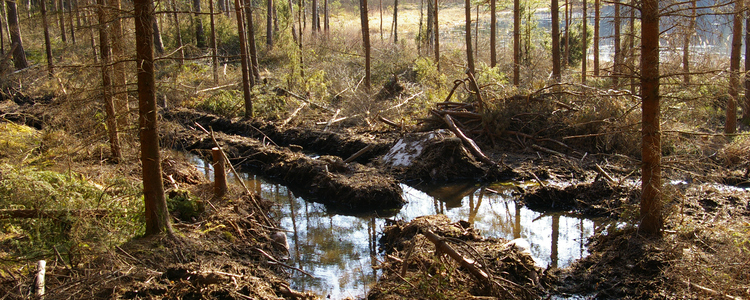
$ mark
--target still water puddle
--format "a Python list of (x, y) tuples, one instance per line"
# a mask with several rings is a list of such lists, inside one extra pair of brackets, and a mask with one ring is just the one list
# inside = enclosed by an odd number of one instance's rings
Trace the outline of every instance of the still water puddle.
[[(313, 291), (326, 299), (364, 298), (372, 282), (376, 281), (378, 274), (372, 267), (383, 259), (377, 252), (377, 241), (385, 223), (385, 218), (378, 216), (359, 217), (328, 214), (323, 205), (307, 201), (295, 195), (284, 186), (271, 183), (251, 174), (244, 173), (240, 175), (250, 189), (260, 193), (263, 198), (275, 201), (278, 205), (280, 225), (287, 231), (291, 255), (289, 263), (313, 275), (312, 277), (297, 273), (292, 274), (292, 285), (296, 290)], [(419, 186), (419, 189), (401, 184), (407, 204), (391, 219), (409, 221), (420, 216), (435, 214), (446, 214), (452, 221), (465, 220), (473, 224), (484, 236), (509, 239), (526, 238), (532, 246), (531, 251), (540, 267), (552, 266), (564, 267), (587, 255), (585, 244), (586, 240), (600, 224), (594, 220), (577, 218), (555, 213), (549, 214), (530, 210), (518, 204), (510, 194), (515, 188), (511, 185), (497, 184), (483, 187), (469, 183), (435, 187)], [(193, 163), (205, 172), (209, 179), (213, 177), (208, 167), (198, 156), (191, 156)]]

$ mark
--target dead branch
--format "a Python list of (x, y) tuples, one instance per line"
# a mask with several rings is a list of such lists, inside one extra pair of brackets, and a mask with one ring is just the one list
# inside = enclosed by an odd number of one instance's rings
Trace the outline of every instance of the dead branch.
[(602, 168), (599, 164), (595, 164), (596, 171), (600, 174), (607, 180), (611, 183), (615, 183), (616, 181)]
[(307, 106), (307, 102), (303, 102), (285, 121), (281, 124), (281, 127), (283, 127), (287, 125), (303, 108)]
[(41, 218), (58, 219), (65, 216), (86, 217), (102, 218), (107, 216), (109, 214), (109, 210), (103, 209), (90, 209), (68, 210), (49, 210), (27, 209), (0, 209), (0, 219), (25, 218)]
[(380, 116), (378, 116), (378, 120), (379, 120), (384, 123), (393, 127), (398, 128), (396, 129), (401, 129), (402, 127), (398, 124), (393, 121), (390, 120), (384, 117)]
[(451, 247), (440, 237), (427, 228), (426, 230), (422, 230), (422, 234), (435, 245), (438, 250), (446, 254), (453, 259), (458, 262), (461, 266), (465, 268), (478, 280), (483, 284), (488, 285), (491, 283), (490, 279), (488, 274), (482, 270), (478, 268), (476, 262), (470, 259), (465, 258)]
[(344, 163), (349, 163), (353, 161), (360, 156), (374, 148), (375, 144), (368, 144), (367, 146), (355, 153), (345, 160), (344, 159)]
[(472, 153), (479, 158), (479, 160), (485, 163), (493, 166), (498, 164), (494, 162), (485, 155), (474, 141), (466, 136), (456, 125), (450, 115), (446, 114), (443, 118), (448, 125), (451, 131), (463, 141), (469, 148)]

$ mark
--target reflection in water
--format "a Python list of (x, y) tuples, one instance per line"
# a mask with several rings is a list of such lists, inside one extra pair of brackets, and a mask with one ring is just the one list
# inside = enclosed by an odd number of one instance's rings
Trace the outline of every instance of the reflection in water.
[[(294, 289), (314, 292), (325, 298), (340, 299), (348, 297), (362, 298), (379, 274), (371, 267), (378, 264), (377, 241), (385, 223), (384, 219), (377, 216), (358, 217), (328, 214), (323, 205), (306, 201), (293, 195), (286, 187), (262, 181), (250, 174), (241, 174), (248, 187), (260, 193), (262, 197), (278, 203), (280, 224), (290, 234), (290, 264), (313, 274), (315, 278), (294, 272), (291, 280)], [(405, 185), (401, 185), (407, 203), (393, 219), (408, 221), (420, 216), (443, 213), (454, 221), (465, 220), (473, 224), (485, 236), (509, 239), (526, 238), (532, 246), (531, 251), (541, 267), (553, 266), (564, 267), (587, 254), (585, 248), (585, 238), (591, 235), (599, 224), (587, 219), (581, 219), (558, 214), (548, 214), (532, 211), (518, 204), (510, 194), (516, 188), (512, 185), (494, 185), (487, 187), (463, 183), (436, 187), (418, 187), (426, 192)], [(194, 164), (205, 171), (210, 179), (211, 173), (199, 158), (193, 157)]]

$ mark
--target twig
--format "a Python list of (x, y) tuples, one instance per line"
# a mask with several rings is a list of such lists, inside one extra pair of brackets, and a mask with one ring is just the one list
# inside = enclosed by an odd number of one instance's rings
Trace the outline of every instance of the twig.
[(742, 300), (743, 298), (735, 296), (728, 295), (712, 289), (693, 283), (689, 281), (684, 281), (683, 279), (683, 282), (689, 286), (692, 286), (702, 291), (706, 292), (715, 296), (719, 296), (723, 297), (727, 299), (736, 300)]
[(267, 258), (273, 263), (293, 270), (297, 271), (312, 278), (316, 278), (313, 275), (303, 270), (293, 266), (291, 266), (280, 261), (271, 255), (267, 253), (261, 249), (256, 247), (252, 248), (257, 251)]
[(306, 105), (307, 107), (307, 102), (303, 102), (285, 121), (281, 124), (281, 127), (283, 127), (287, 125)]
[(142, 264), (144, 263), (140, 260), (136, 258), (124, 250), (120, 247), (119, 246), (115, 246), (117, 250), (118, 250), (122, 253), (127, 257)]
[(368, 144), (368, 145), (352, 155), (343, 162), (345, 163), (349, 163), (353, 161), (360, 156), (374, 148), (375, 144)]
[(451, 131), (463, 141), (468, 146), (470, 151), (479, 158), (479, 160), (492, 166), (499, 165), (490, 159), (481, 151), (476, 143), (471, 139), (466, 136), (456, 125), (453, 121), (450, 115), (446, 114), (443, 118), (448, 125)]
[(600, 173), (603, 177), (609, 181), (609, 182), (613, 183), (617, 182), (598, 164), (595, 164), (595, 167), (598, 173)]
[(330, 126), (334, 121), (339, 114), (341, 110), (342, 109), (337, 109), (333, 116), (327, 123), (323, 131), (328, 131), (328, 130)]

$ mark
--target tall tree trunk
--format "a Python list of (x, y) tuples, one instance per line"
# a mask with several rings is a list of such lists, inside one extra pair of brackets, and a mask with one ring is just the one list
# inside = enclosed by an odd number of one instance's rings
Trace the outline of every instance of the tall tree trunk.
[(496, 49), (496, 30), (497, 32), (496, 25), (497, 21), (496, 20), (496, 0), (490, 0), (490, 12), (491, 16), (490, 21), (490, 66), (494, 68), (497, 64)]
[(599, 57), (600, 31), (599, 33), (600, 25), (600, 0), (595, 0), (594, 7), (595, 12), (594, 23), (594, 28), (593, 49), (594, 59), (593, 64), (594, 72), (594, 76), (597, 77), (600, 75), (599, 68), (600, 70), (599, 62), (600, 64)]
[(312, 24), (311, 28), (313, 33), (317, 33), (319, 29), (319, 21), (318, 4), (318, 0), (312, 0), (312, 5), (311, 9), (312, 17)]
[(660, 236), (663, 227), (661, 181), (661, 177), (660, 108), (659, 81), (659, 13), (658, 0), (642, 0), (641, 17), (642, 30), (641, 37), (641, 71), (642, 123), (642, 191), (640, 207), (640, 219), (639, 232), (648, 236)]
[(629, 27), (630, 33), (628, 36), (628, 44), (630, 45), (625, 48), (630, 49), (628, 57), (629, 62), (628, 67), (630, 81), (631, 91), (635, 94), (637, 89), (636, 85), (635, 62), (636, 56), (635, 47), (635, 37), (636, 33), (635, 24), (635, 16), (636, 4), (635, 0), (631, 0), (630, 3), (631, 4), (630, 8)]
[(51, 49), (51, 45), (50, 38), (48, 21), (47, 17), (46, 0), (42, 0), (40, 3), (40, 9), (42, 17), (42, 23), (44, 35), (45, 45), (45, 51), (47, 62), (48, 67), (48, 71), (50, 78), (54, 73), (54, 67)]
[(172, 9), (173, 11), (172, 16), (173, 16), (177, 45), (179, 49), (178, 54), (178, 61), (179, 65), (183, 65), (185, 56), (183, 41), (181, 33), (180, 24), (177, 12), (177, 0), (173, 0), (171, 4), (172, 4)]
[(254, 24), (252, 10), (252, 0), (245, 0), (245, 10), (247, 29), (246, 27), (247, 35), (247, 42), (249, 51), (250, 59), (249, 65), (252, 76), (251, 85), (255, 85), (256, 82), (260, 80), (257, 52), (255, 37), (254, 32)]
[(267, 0), (267, 8), (266, 31), (266, 45), (268, 49), (271, 49), (273, 45), (273, 10), (274, 4), (273, 0)]
[(512, 65), (513, 73), (513, 84), (518, 87), (520, 84), (520, 0), (514, 0), (513, 9), (513, 67)]
[[(10, 0), (6, 0), (7, 4), (7, 13), (9, 30), (11, 41), (11, 45), (10, 49), (13, 49), (13, 53), (14, 67), (18, 70), (27, 68), (29, 65), (26, 58), (25, 53), (23, 46), (22, 38), (19, 24), (18, 19), (17, 11), (16, 2)], [(15, 50), (13, 47), (15, 44)]]
[(214, 8), (214, 4), (213, 0), (209, 0), (210, 23), (211, 31), (211, 38), (212, 60), (213, 74), (214, 84), (218, 84), (218, 51), (216, 38), (215, 21)]
[(398, 43), (398, 0), (394, 0), (394, 4), (393, 23), (393, 30), (394, 44)]
[(750, 125), (750, 72), (750, 52), (750, 47), (747, 45), (750, 45), (750, 11), (748, 11), (745, 20), (745, 61), (744, 65), (745, 71), (744, 77), (745, 95), (745, 104), (743, 108), (743, 113), (742, 122), (746, 125)]
[(557, 83), (561, 82), (560, 50), (559, 15), (559, 5), (558, 0), (551, 0), (551, 8), (552, 50), (552, 63), (553, 65), (552, 76), (555, 82)]
[(293, 39), (296, 44), (299, 44), (299, 40), (298, 38), (296, 26), (295, 15), (293, 7), (293, 0), (288, 0), (289, 12), (290, 17), (291, 29)]
[(329, 33), (330, 29), (330, 22), (329, 17), (330, 19), (329, 4), (329, 0), (324, 0), (324, 31), (326, 34), (327, 35)]
[(438, 0), (434, 0), (433, 6), (433, 12), (434, 14), (433, 19), (434, 33), (433, 31), (434, 37), (434, 45), (435, 61), (438, 71), (442, 70), (441, 69), (440, 62), (440, 52), (439, 47), (440, 49), (439, 36), (439, 24), (438, 20), (439, 13)]
[(75, 29), (73, 20), (74, 18), (74, 14), (73, 10), (74, 6), (73, 2), (77, 0), (69, 0), (65, 8), (68, 10), (68, 22), (70, 30), (70, 35), (72, 44), (76, 44), (76, 40)]
[(201, 5), (200, 0), (193, 0), (193, 5), (195, 26), (196, 42), (196, 47), (200, 49), (206, 49), (206, 44), (205, 35), (203, 26), (201, 12)]
[(465, 0), (465, 41), (466, 53), (468, 69), (468, 73), (472, 76), (475, 74), (474, 57), (472, 47), (471, 28), (472, 30), (471, 21), (471, 0)]
[(102, 93), (106, 114), (106, 120), (107, 130), (110, 141), (110, 147), (112, 159), (117, 162), (122, 161), (122, 156), (120, 147), (116, 113), (112, 93), (111, 73), (110, 66), (111, 62), (109, 38), (109, 31), (108, 20), (106, 12), (106, 4), (104, 0), (97, 0), (97, 11), (99, 22), (100, 49), (101, 59)]
[(365, 54), (365, 76), (364, 78), (365, 88), (368, 93), (371, 91), (371, 79), (370, 74), (371, 68), (370, 46), (368, 5), (367, 0), (360, 0), (360, 6), (361, 28), (363, 41), (363, 45)]
[(298, 46), (299, 52), (300, 74), (300, 78), (304, 78), (304, 49), (303, 42), (304, 29), (303, 25), (304, 13), (304, 0), (298, 0), (298, 8), (299, 6), (298, 15), (298, 39), (299, 37)]
[(163, 54), (165, 50), (164, 47), (157, 19), (156, 17), (152, 18), (152, 27), (153, 43), (156, 53), (156, 54), (160, 55)]
[(64, 5), (63, 0), (59, 0), (55, 2), (55, 9), (57, 13), (60, 32), (61, 39), (63, 43), (67, 43), (64, 15)]
[(5, 1), (0, 0), (0, 56), (4, 55), (5, 53), (5, 25), (7, 24), (5, 17)]
[(619, 0), (614, 0), (614, 15), (613, 28), (614, 32), (613, 43), (614, 50), (613, 59), (612, 74), (611, 76), (613, 85), (615, 89), (619, 89), (619, 81), (621, 73), (620, 71), (622, 66), (621, 36), (620, 4)]
[(383, 29), (383, 11), (382, 0), (380, 0), (379, 3), (380, 24), (380, 38), (382, 42), (384, 40)]
[(115, 110), (117, 113), (117, 122), (118, 128), (126, 128), (128, 125), (128, 117), (129, 111), (128, 104), (127, 83), (125, 65), (123, 61), (125, 58), (125, 49), (123, 40), (124, 34), (121, 18), (121, 0), (110, 0), (111, 11), (114, 12), (111, 19), (110, 35), (113, 65), (113, 85)]
[(153, 37), (151, 30), (153, 29), (154, 9), (152, 0), (134, 0), (135, 33), (136, 39), (136, 58), (138, 85), (139, 107), (139, 123), (144, 200), (145, 204), (145, 235), (149, 236), (164, 233), (172, 234), (161, 175), (162, 171), (160, 161), (156, 97), (154, 70)]
[(737, 104), (739, 97), (740, 83), (739, 85), (740, 69), (740, 64), (741, 56), (740, 51), (742, 44), (742, 36), (743, 0), (735, 0), (734, 14), (733, 19), (732, 40), (730, 58), (729, 96), (726, 111), (726, 120), (725, 133), (731, 134), (736, 132), (737, 122)]
[[(84, 13), (84, 19), (85, 27), (88, 28), (90, 43), (92, 51), (92, 57), (94, 61), (94, 63), (98, 63), (99, 58), (98, 49), (96, 43), (94, 34), (94, 30), (92, 28), (93, 20), (92, 22), (93, 18), (92, 14)], [(87, 1), (86, 5), (90, 4), (92, 4)]]
[(420, 14), (416, 44), (418, 52), (418, 56), (422, 57), (422, 47), (424, 44), (423, 39), (424, 41), (423, 23), (424, 25), (424, 0), (420, 0), (419, 10)]
[(570, 59), (569, 45), (570, 43), (570, 26), (571, 22), (570, 21), (572, 17), (572, 0), (565, 0), (564, 23), (565, 26), (564, 31), (564, 37), (563, 35), (564, 42), (563, 46), (564, 58), (562, 62), (562, 67), (567, 67), (569, 63)]
[(587, 39), (587, 0), (582, 0), (582, 42), (581, 40), (582, 45), (581, 52), (582, 50), (581, 71), (581, 80), (582, 84), (586, 85), (587, 67), (587, 46), (588, 48)]
[(247, 51), (247, 44), (245, 30), (243, 23), (242, 12), (242, 6), (240, 3), (241, 0), (234, 0), (237, 23), (240, 46), (241, 57), (242, 75), (242, 84), (245, 109), (245, 117), (250, 119), (253, 115), (252, 104), (252, 97), (250, 91), (250, 84), (249, 63), (249, 57)]
[[(688, 27), (683, 34), (683, 54), (682, 58), (683, 76), (683, 82), (685, 85), (689, 85), (691, 76), (690, 73), (690, 46), (692, 37), (695, 32), (695, 25), (697, 13), (697, 0), (691, 0), (691, 14), (690, 18), (688, 22)], [(746, 39), (746, 45), (750, 41)], [(746, 95), (750, 96), (750, 93), (746, 93)]]

